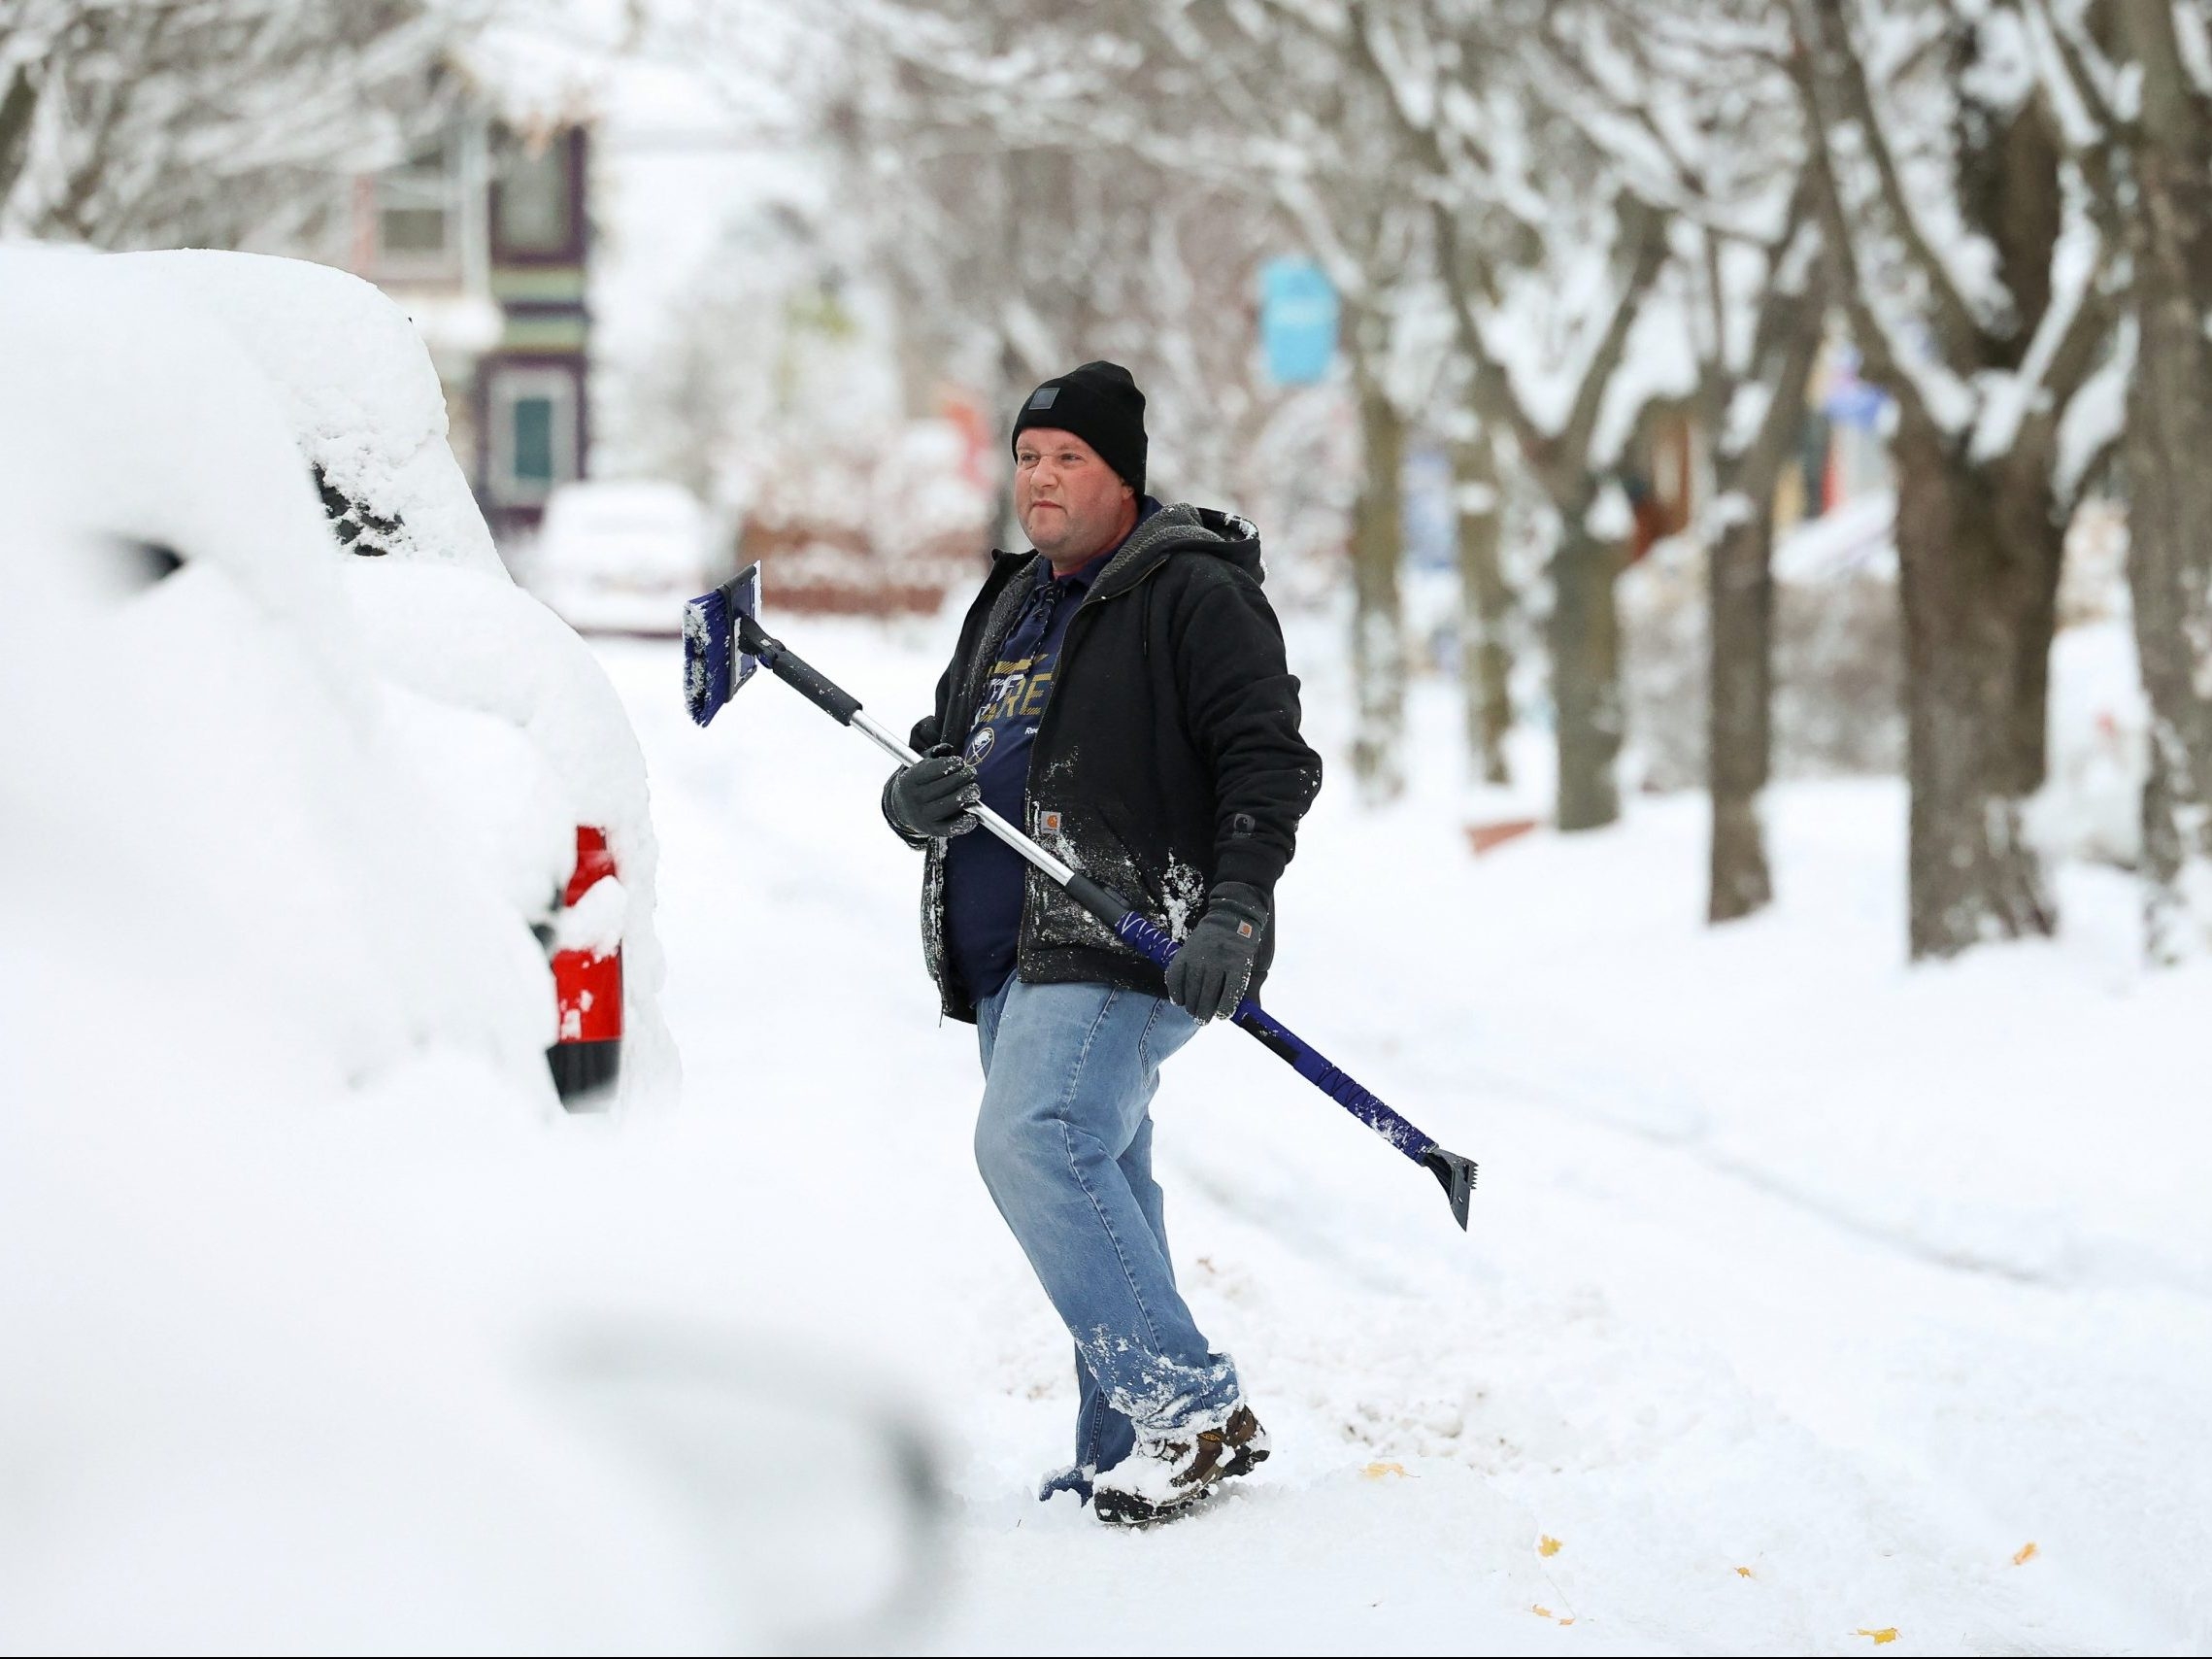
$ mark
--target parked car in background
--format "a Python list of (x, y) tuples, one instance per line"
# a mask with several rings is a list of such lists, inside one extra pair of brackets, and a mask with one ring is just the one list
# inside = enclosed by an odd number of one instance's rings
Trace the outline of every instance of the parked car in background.
[(540, 535), (521, 560), (520, 576), (533, 592), (580, 632), (676, 636), (686, 602), (712, 587), (708, 516), (687, 490), (667, 481), (587, 481), (562, 485), (550, 498)]

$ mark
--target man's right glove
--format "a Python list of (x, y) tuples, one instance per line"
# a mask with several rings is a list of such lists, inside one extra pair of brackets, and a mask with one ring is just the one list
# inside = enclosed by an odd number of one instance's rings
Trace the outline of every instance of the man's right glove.
[(893, 775), (886, 787), (885, 808), (894, 827), (916, 839), (950, 837), (976, 828), (977, 821), (964, 808), (982, 801), (981, 788), (973, 768), (949, 745), (940, 744), (922, 759)]
[(1168, 996), (1201, 1024), (1233, 1014), (1247, 991), (1268, 921), (1269, 905), (1258, 890), (1241, 882), (1223, 881), (1212, 888), (1207, 907), (1164, 971)]

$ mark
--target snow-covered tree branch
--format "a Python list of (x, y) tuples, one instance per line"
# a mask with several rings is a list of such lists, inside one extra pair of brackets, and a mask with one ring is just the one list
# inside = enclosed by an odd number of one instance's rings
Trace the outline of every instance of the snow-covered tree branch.
[(398, 156), (435, 108), (434, 77), (446, 54), (485, 8), (467, 0), (23, 0), (0, 17), (0, 230), (111, 247), (192, 243), (236, 247), (295, 241), (343, 203), (342, 179)]

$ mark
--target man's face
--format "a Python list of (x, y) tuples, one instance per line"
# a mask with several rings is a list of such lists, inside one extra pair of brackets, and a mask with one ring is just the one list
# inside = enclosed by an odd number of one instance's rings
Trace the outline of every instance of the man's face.
[(1079, 435), (1056, 429), (1033, 427), (1021, 431), (1016, 443), (1015, 507), (1019, 522), (1033, 546), (1059, 571), (1074, 569), (1121, 540), (1134, 524), (1136, 492)]

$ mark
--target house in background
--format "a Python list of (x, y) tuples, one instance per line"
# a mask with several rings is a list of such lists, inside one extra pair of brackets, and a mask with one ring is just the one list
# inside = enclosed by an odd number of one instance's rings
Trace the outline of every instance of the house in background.
[(354, 181), (345, 265), (399, 302), (417, 322), (446, 389), (452, 441), (494, 535), (503, 548), (535, 531), (553, 489), (586, 473), (590, 442), (586, 289), (590, 244), (587, 198), (589, 130), (577, 121), (523, 130), (481, 110), (458, 116), (403, 164)]

